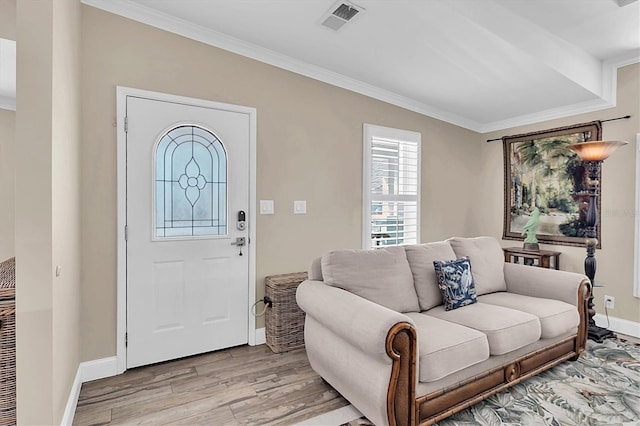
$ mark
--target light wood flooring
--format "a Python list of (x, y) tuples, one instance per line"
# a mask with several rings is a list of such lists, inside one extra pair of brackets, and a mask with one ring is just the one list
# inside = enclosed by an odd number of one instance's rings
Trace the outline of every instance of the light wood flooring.
[(83, 383), (74, 420), (74, 425), (124, 424), (183, 425), (289, 425), (332, 411), (349, 404), (311, 369), (304, 348), (281, 354), (274, 354), (266, 345), (254, 346), (243, 346), (130, 370), (119, 376)]

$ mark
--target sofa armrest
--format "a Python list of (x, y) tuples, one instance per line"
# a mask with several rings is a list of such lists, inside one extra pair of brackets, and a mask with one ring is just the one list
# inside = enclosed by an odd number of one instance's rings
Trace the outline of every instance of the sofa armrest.
[(306, 280), (297, 288), (296, 298), (298, 305), (307, 315), (305, 322), (305, 343), (312, 368), (317, 372), (373, 422), (382, 425), (415, 425), (415, 390), (418, 364), (417, 349), (417, 336), (414, 323), (409, 317), (344, 290), (330, 286), (321, 281)]
[(320, 281), (313, 281), (307, 280), (298, 287), (296, 297), (297, 304), (306, 314), (311, 316), (329, 330), (369, 355), (387, 355), (386, 348), (387, 335), (394, 326), (399, 323), (408, 323), (415, 328), (415, 324), (409, 317), (344, 290), (330, 286)]
[(573, 305), (578, 306), (580, 302), (580, 288), (584, 281), (588, 282), (588, 278), (583, 274), (511, 263), (504, 262), (504, 274), (507, 287), (507, 291), (514, 293), (528, 296), (553, 299), (562, 301)]

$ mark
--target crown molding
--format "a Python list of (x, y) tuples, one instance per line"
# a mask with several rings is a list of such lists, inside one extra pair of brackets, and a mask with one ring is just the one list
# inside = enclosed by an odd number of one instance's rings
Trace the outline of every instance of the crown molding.
[(127, 0), (81, 0), (82, 3), (111, 13), (237, 54), (341, 88), (348, 90), (439, 120), (480, 133), (485, 133), (605, 109), (615, 106), (617, 68), (640, 61), (640, 50), (603, 63), (603, 83), (602, 96), (593, 100), (487, 123), (482, 123), (355, 79), (216, 31)]
[(640, 49), (635, 49), (627, 53), (604, 61), (604, 66), (614, 67), (615, 69), (634, 64), (640, 62)]
[(237, 54), (345, 89), (459, 126), (472, 130), (479, 128), (482, 124), (469, 119), (434, 107), (415, 100), (343, 75), (241, 40), (178, 18), (170, 16), (147, 7), (124, 0), (82, 0), (82, 3), (118, 15), (213, 46)]
[(550, 109), (531, 114), (523, 115), (499, 121), (488, 123), (480, 127), (477, 131), (481, 133), (485, 133), (533, 124), (542, 122), (601, 110), (614, 107), (616, 103), (612, 103), (603, 99), (595, 99), (589, 101), (568, 105), (562, 107)]
[(602, 91), (602, 97), (587, 101), (547, 110), (532, 114), (524, 115), (481, 125), (479, 129), (472, 129), (482, 133), (486, 133), (556, 119), (592, 112), (614, 107), (616, 106), (617, 98), (617, 70), (622, 67), (640, 62), (640, 48), (624, 55), (613, 58), (603, 62), (602, 82), (603, 86)]

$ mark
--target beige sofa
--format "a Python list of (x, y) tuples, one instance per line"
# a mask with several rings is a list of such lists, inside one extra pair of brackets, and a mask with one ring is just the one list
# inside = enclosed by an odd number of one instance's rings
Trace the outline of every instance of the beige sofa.
[[(373, 250), (338, 250), (327, 253), (311, 264), (308, 279), (297, 288), (297, 303), (306, 312), (305, 343), (312, 368), (376, 425), (429, 425), (468, 407), (508, 387), (566, 360), (576, 360), (585, 349), (588, 319), (587, 304), (590, 288), (588, 279), (584, 275), (504, 262), (503, 253), (496, 239), (488, 237), (453, 238), (446, 241)], [(446, 312), (434, 268), (433, 261), (458, 259), (465, 256), (469, 259), (478, 302)]]

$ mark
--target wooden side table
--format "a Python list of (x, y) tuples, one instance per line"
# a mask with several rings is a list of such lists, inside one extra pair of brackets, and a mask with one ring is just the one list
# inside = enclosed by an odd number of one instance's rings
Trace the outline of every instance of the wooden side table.
[(560, 268), (560, 264), (559, 259), (561, 252), (544, 250), (536, 251), (528, 250), (518, 247), (512, 247), (508, 248), (503, 248), (505, 258), (505, 262), (520, 263), (520, 258), (522, 258), (525, 265), (533, 265), (545, 268), (553, 268), (557, 270)]

